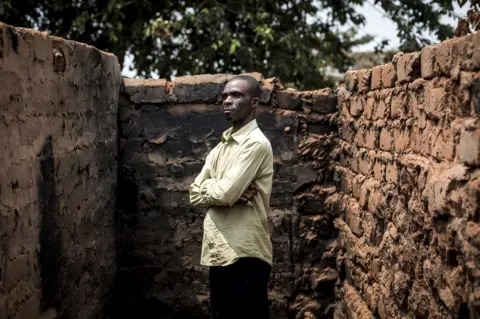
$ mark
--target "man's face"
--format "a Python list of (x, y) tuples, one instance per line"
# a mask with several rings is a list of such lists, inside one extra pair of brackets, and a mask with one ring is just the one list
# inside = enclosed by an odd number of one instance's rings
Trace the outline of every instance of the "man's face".
[(250, 115), (253, 110), (257, 105), (258, 98), (252, 98), (247, 82), (242, 80), (234, 80), (227, 83), (223, 92), (223, 100), (224, 112), (226, 117), (228, 121), (233, 123), (244, 120)]

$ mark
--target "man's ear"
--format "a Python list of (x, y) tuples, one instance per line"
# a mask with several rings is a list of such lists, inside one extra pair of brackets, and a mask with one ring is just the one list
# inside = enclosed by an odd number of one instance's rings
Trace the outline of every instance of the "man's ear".
[(256, 97), (252, 98), (252, 108), (257, 108), (259, 106), (260, 102), (260, 98)]

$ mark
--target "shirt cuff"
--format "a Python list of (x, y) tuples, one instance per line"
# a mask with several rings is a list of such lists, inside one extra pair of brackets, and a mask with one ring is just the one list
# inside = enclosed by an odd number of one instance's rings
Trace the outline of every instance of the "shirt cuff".
[(214, 181), (213, 179), (207, 179), (202, 182), (200, 186), (200, 195), (202, 199), (202, 202), (206, 204), (211, 204), (212, 200), (212, 198), (209, 192), (209, 189), (210, 187)]

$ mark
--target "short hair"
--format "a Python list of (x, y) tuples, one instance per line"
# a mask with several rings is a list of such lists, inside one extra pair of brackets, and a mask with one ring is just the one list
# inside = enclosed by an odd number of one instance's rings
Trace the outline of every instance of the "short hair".
[(260, 98), (262, 94), (262, 87), (258, 81), (254, 78), (250, 76), (246, 75), (237, 75), (239, 76), (235, 76), (227, 82), (231, 82), (237, 80), (245, 81), (247, 84), (249, 91), (252, 95), (252, 97), (256, 97)]

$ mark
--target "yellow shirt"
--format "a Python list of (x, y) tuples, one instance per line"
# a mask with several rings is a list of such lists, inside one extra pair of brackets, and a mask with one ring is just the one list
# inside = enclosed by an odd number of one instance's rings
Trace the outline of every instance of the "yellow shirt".
[[(201, 264), (207, 266), (226, 266), (243, 257), (256, 257), (272, 265), (272, 244), (270, 239), (267, 221), (267, 212), (269, 208), (272, 188), (273, 166), (273, 155), (271, 145), (258, 126), (255, 119), (236, 132), (231, 135), (231, 128), (223, 133), (221, 142), (209, 153), (201, 172), (190, 187), (190, 201), (193, 206), (207, 208), (207, 212), (204, 222), (204, 231), (201, 258)], [(257, 185), (258, 191), (249, 204), (235, 204), (253, 181)]]

